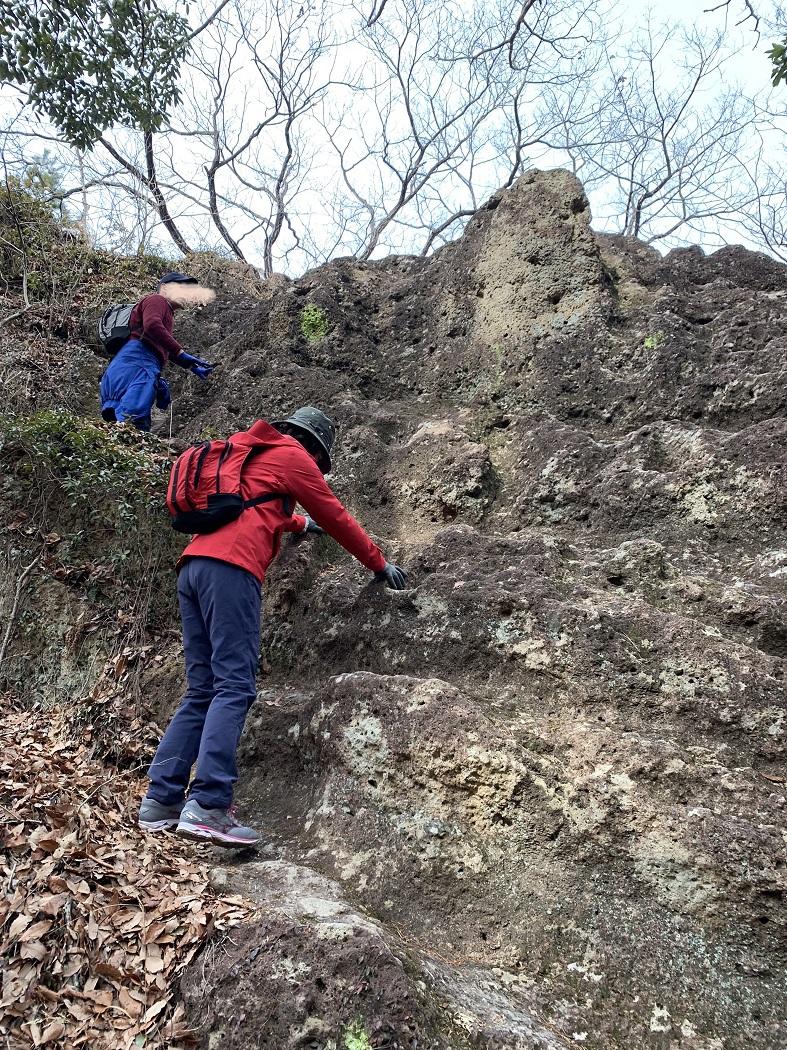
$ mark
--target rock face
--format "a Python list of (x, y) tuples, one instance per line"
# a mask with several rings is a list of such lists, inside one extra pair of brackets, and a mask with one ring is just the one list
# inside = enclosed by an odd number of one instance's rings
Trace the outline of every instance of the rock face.
[[(787, 268), (743, 249), (674, 251), (665, 258), (637, 242), (594, 235), (582, 187), (565, 172), (531, 173), (482, 207), (460, 240), (428, 259), (339, 260), (296, 281), (279, 280), (255, 303), (227, 296), (183, 327), (187, 345), (223, 361), (215, 383), (179, 380), (174, 426), (179, 438), (230, 431), (309, 402), (330, 410), (340, 427), (333, 487), (411, 577), (411, 590), (385, 592), (328, 538), (287, 546), (268, 583), (263, 649), (269, 666), (241, 748), (243, 814), (265, 827), (282, 860), (228, 866), (216, 877), (261, 901), (261, 921), (196, 963), (183, 991), (206, 1047), (439, 1048), (771, 1050), (787, 1045), (785, 998), (785, 660), (787, 656), (787, 469), (785, 399)], [(301, 328), (305, 305), (322, 310), (329, 334), (310, 343)]]

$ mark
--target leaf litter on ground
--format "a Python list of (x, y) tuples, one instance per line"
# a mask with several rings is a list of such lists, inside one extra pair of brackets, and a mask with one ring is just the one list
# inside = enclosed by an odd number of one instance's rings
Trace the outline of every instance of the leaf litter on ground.
[(152, 728), (122, 710), (115, 710), (113, 754), (122, 753), (132, 769), (118, 770), (97, 756), (90, 728), (79, 729), (71, 711), (15, 711), (8, 700), (0, 703), (0, 826), (2, 832), (0, 922), (0, 1033), (7, 1047), (88, 1048), (92, 1050), (131, 1050), (137, 1048), (177, 1050), (197, 1044), (178, 994), (180, 977), (214, 931), (228, 929), (253, 917), (254, 907), (240, 897), (218, 897), (209, 887), (209, 865), (196, 860), (191, 847), (169, 834), (148, 834), (137, 827), (137, 812), (144, 785), (138, 773), (151, 749)]

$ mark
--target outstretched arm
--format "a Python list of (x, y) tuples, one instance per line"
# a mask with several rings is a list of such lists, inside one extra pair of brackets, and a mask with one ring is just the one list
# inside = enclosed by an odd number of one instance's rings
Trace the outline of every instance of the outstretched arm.
[(307, 525), (307, 518), (298, 514), (293, 514), (283, 525), (283, 531), (299, 534), (305, 532)]
[(369, 570), (376, 573), (382, 572), (387, 564), (384, 554), (337, 498), (324, 479), (317, 465), (305, 454), (295, 457), (287, 472), (288, 488), (290, 493), (315, 521), (323, 529)]

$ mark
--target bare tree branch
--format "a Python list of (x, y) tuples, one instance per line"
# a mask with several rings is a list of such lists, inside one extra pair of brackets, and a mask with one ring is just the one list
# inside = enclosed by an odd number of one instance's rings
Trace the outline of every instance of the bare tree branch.
[(522, 29), (526, 27), (526, 18), (530, 11), (535, 5), (538, 0), (525, 0), (516, 18), (512, 29), (508, 36), (502, 41), (480, 49), (470, 56), (473, 61), (477, 60), (485, 55), (493, 54), (505, 50), (509, 57), (509, 63), (513, 66), (513, 47)]
[(741, 2), (746, 12), (743, 17), (736, 22), (736, 26), (740, 26), (751, 20), (754, 21), (754, 30), (759, 39), (759, 33), (760, 17), (755, 11), (750, 0), (725, 0), (710, 8), (704, 9), (704, 13), (714, 13), (720, 10), (729, 10), (733, 2)]
[(382, 15), (386, 6), (387, 0), (375, 0), (372, 11), (367, 20), (367, 26), (373, 26), (379, 19)]
[(227, 7), (231, 0), (221, 0), (221, 2), (215, 10), (195, 29), (184, 38), (184, 43), (190, 43), (215, 22), (221, 12)]

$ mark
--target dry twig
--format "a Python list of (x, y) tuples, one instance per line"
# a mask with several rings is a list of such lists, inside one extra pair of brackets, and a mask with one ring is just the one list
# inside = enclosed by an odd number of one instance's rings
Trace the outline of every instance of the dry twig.
[(17, 581), (14, 597), (0, 651), (0, 667), (2, 667), (3, 662), (13, 629), (22, 593), (24, 586), (33, 570), (41, 559), (43, 552), (40, 552), (22, 571)]

